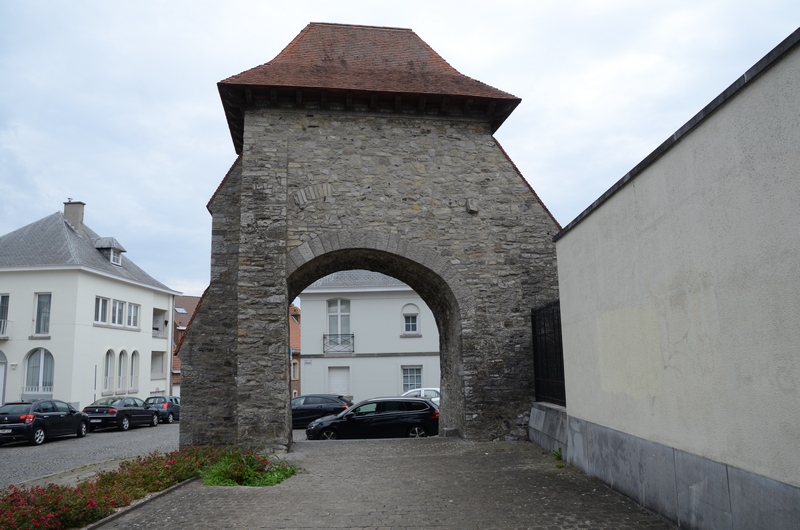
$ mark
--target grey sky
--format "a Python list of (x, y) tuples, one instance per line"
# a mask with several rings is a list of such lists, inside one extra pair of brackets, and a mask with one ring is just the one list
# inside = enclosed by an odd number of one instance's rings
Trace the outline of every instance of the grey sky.
[(522, 98), (522, 103), (495, 135), (561, 225), (565, 225), (743, 73), (800, 25), (800, 2), (776, 0), (574, 1), (366, 1), (289, 3), (265, 1), (2, 1), (0, 10), (0, 235), (60, 210), (68, 197), (87, 203), (85, 222), (101, 235), (116, 237), (128, 251), (128, 256), (158, 280), (186, 294), (200, 295), (209, 281), (210, 217), (205, 206), (236, 157), (215, 85), (218, 81), (271, 60), (310, 22), (332, 22), (410, 28), (460, 72)]

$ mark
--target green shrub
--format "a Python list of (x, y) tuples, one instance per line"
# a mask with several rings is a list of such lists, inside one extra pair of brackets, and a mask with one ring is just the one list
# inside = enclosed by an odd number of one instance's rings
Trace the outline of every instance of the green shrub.
[[(204, 469), (219, 468), (226, 470), (233, 482), (225, 485), (245, 484), (253, 486), (274, 485), (296, 473), (296, 468), (283, 462), (271, 463), (266, 459), (251, 452), (244, 452), (234, 449), (200, 448), (184, 448), (168, 454), (153, 453), (147, 456), (123, 462), (117, 471), (100, 472), (74, 487), (51, 484), (20, 488), (12, 486), (0, 491), (0, 528), (60, 530), (83, 527), (110, 515), (117, 509), (127, 506), (151, 493), (160, 491), (200, 474)], [(219, 476), (225, 476), (224, 470)]]

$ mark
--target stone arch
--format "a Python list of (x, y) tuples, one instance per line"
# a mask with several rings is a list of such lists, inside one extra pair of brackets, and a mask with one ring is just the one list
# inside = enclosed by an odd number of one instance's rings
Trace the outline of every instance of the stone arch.
[(447, 260), (415, 243), (391, 234), (383, 235), (373, 232), (351, 231), (338, 233), (328, 233), (312, 239), (287, 254), (289, 264), (287, 283), (290, 301), (317, 279), (335, 272), (352, 269), (365, 269), (383, 273), (401, 280), (416, 291), (432, 311), (435, 316), (440, 339), (441, 392), (447, 397), (442, 401), (442, 419), (439, 427), (443, 434), (465, 433), (465, 413), (462, 353), (462, 322), (471, 322), (475, 301), (462, 276)]

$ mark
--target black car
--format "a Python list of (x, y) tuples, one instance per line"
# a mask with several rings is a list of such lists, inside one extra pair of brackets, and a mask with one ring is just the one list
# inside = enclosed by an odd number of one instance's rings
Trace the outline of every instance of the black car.
[(161, 422), (170, 424), (180, 419), (180, 410), (181, 406), (180, 401), (180, 397), (176, 396), (150, 396), (144, 401), (152, 407), (158, 408)]
[(307, 439), (312, 440), (321, 439), (326, 440), (350, 438), (371, 438), (422, 437), (438, 435), (439, 419), (439, 409), (432, 401), (423, 398), (388, 397), (384, 398), (375, 398), (360, 402), (351, 408), (336, 415), (318, 419), (309, 424), (306, 430)]
[(98, 400), (87, 406), (82, 410), (89, 416), (90, 430), (107, 427), (115, 427), (121, 430), (128, 430), (131, 426), (142, 425), (157, 426), (159, 422), (159, 410), (149, 405), (137, 397), (106, 397)]
[(38, 400), (29, 402), (10, 402), (0, 407), (0, 441), (25, 440), (34, 445), (40, 445), (48, 438), (60, 436), (75, 435), (80, 438), (85, 437), (89, 426), (89, 417), (84, 413), (77, 410), (67, 403), (57, 400)]
[(296, 397), (291, 400), (292, 416), (292, 428), (305, 428), (311, 421), (325, 416), (334, 415), (348, 409), (353, 403), (344, 396), (329, 394), (310, 394)]

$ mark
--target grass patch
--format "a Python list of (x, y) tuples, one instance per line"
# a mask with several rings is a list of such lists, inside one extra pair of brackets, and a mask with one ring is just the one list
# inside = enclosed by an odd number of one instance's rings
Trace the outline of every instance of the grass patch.
[(191, 447), (165, 454), (155, 452), (147, 456), (121, 462), (119, 470), (100, 472), (74, 486), (62, 486), (53, 484), (19, 488), (13, 485), (0, 491), (0, 528), (62, 530), (87, 526), (144, 497), (199, 475), (203, 477), (206, 485), (237, 485), (260, 486), (274, 485), (295, 474), (298, 469), (283, 461), (270, 460), (253, 452), (244, 452), (236, 449), (202, 448)]

